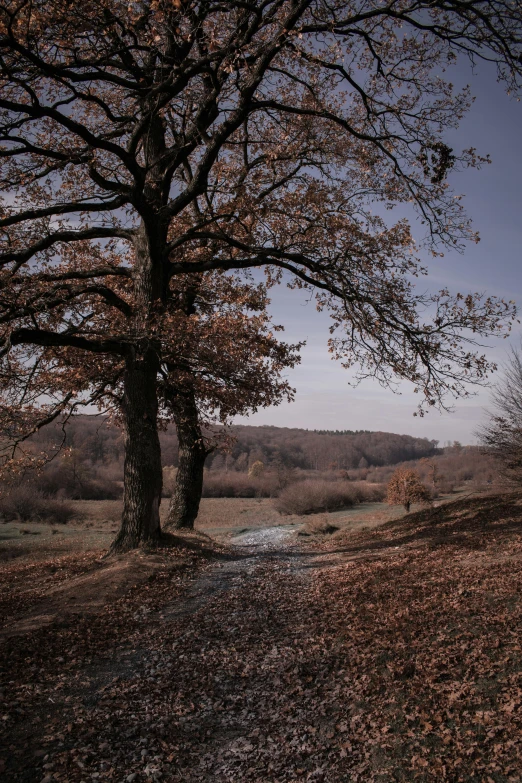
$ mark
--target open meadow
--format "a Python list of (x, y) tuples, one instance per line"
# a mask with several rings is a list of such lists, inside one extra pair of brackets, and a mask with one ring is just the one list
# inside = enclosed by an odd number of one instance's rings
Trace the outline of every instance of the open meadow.
[[(0, 523), (0, 580), (2, 587), (0, 598), (0, 615), (2, 626), (7, 627), (19, 620), (20, 606), (31, 606), (37, 601), (45, 601), (45, 595), (53, 595), (58, 585), (67, 584), (70, 577), (104, 570), (104, 557), (117, 531), (123, 503), (119, 500), (81, 501), (67, 501), (74, 509), (75, 516), (66, 524), (50, 524), (39, 521), (12, 521)], [(263, 498), (209, 498), (202, 500), (196, 531), (218, 543), (225, 544), (234, 538), (259, 529), (279, 530), (295, 538), (301, 530), (305, 535), (316, 526), (319, 533), (326, 517), (338, 530), (369, 528), (402, 515), (400, 509), (380, 503), (360, 505), (354, 508), (327, 514), (314, 514), (304, 517), (279, 515), (271, 500)], [(94, 591), (95, 609), (100, 601), (99, 585), (90, 590), (88, 575), (81, 588), (65, 603), (52, 599), (53, 610), (49, 615), (49, 605), (42, 613), (44, 624), (56, 616), (80, 611), (80, 607), (90, 611)], [(111, 593), (120, 594), (149, 573), (137, 573), (134, 565), (114, 570), (103, 594), (103, 600), (109, 600)], [(166, 514), (168, 501), (164, 501), (161, 510), (163, 519)]]
[[(22, 522), (17, 520), (0, 523), (0, 562), (22, 559), (24, 563), (52, 556), (76, 554), (80, 552), (101, 554), (108, 549), (118, 529), (122, 508), (122, 500), (79, 500), (67, 502), (74, 507), (75, 517), (67, 524), (50, 524), (36, 521)], [(219, 540), (224, 540), (252, 528), (285, 526), (295, 530), (304, 525), (323, 518), (324, 514), (294, 515), (283, 516), (277, 512), (271, 500), (266, 498), (203, 498), (195, 529)], [(333, 512), (327, 515), (340, 528), (350, 527), (373, 526), (401, 515), (401, 509), (381, 503), (360, 504), (354, 508)], [(166, 514), (168, 503), (166, 498), (159, 509), (163, 520)]]

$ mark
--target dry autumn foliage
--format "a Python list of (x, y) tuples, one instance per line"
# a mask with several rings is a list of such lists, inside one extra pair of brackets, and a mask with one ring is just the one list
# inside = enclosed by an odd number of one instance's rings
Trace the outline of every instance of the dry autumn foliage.
[[(289, 344), (278, 339), (283, 328), (272, 322), (267, 311), (268, 298), (265, 285), (241, 281), (237, 276), (214, 273), (180, 276), (171, 287), (173, 315), (165, 331), (159, 326), (156, 335), (161, 346), (162, 366), (158, 381), (159, 413), (163, 421), (173, 420), (176, 426), (178, 443), (178, 469), (166, 524), (171, 528), (193, 528), (202, 494), (204, 464), (207, 457), (217, 446), (230, 440), (227, 426), (234, 415), (244, 415), (294, 398), (294, 391), (282, 373), (298, 363), (301, 343)], [(124, 398), (124, 363), (114, 356), (109, 374), (107, 362), (96, 379), (96, 366), (88, 367), (89, 379), (83, 386), (99, 389), (98, 404), (113, 412), (120, 422)], [(77, 351), (58, 352), (54, 348), (51, 359), (62, 363), (65, 370), (63, 377), (66, 389), (72, 371), (76, 380), (86, 371), (82, 354)]]
[(250, 466), (248, 473), (249, 478), (257, 478), (263, 475), (265, 468), (264, 462), (257, 460)]
[(172, 334), (166, 336), (163, 354), (167, 371), (160, 383), (160, 394), (166, 415), (175, 421), (178, 440), (178, 472), (167, 519), (168, 527), (192, 529), (198, 513), (203, 486), (203, 470), (206, 458), (220, 442), (227, 441), (227, 431), (210, 426), (216, 423), (227, 425), (234, 415), (251, 413), (259, 409), (293, 399), (294, 391), (283, 376), (283, 371), (298, 364), (300, 344), (289, 345), (276, 338), (283, 328), (272, 323), (267, 312), (266, 286), (241, 283), (237, 277), (207, 273), (182, 277), (182, 289), (178, 294), (178, 307), (182, 315), (175, 341)]
[(398, 468), (393, 474), (388, 484), (386, 502), (391, 505), (403, 505), (408, 514), (410, 510), (411, 504), (429, 502), (430, 498), (429, 490), (422, 483), (418, 474), (415, 470), (404, 468)]
[[(73, 9), (66, 0), (5, 1), (0, 10), (0, 144), (2, 211), (0, 218), (2, 430), (15, 440), (83, 403), (100, 401), (109, 390), (97, 380), (116, 363), (121, 363), (122, 417), (126, 444), (124, 510), (116, 547), (122, 550), (158, 540), (161, 467), (158, 432), (159, 388), (168, 344), (176, 357), (184, 352), (176, 326), (181, 315), (176, 292), (185, 276), (264, 267), (269, 285), (285, 282), (314, 291), (318, 307), (332, 314), (331, 352), (345, 364), (388, 384), (396, 377), (412, 380), (429, 405), (442, 404), (446, 393), (463, 396), (469, 383), (483, 382), (492, 366), (476, 347), (479, 336), (501, 334), (514, 315), (513, 304), (475, 294), (417, 293), (411, 280), (423, 273), (406, 220), (387, 225), (371, 206), (413, 205), (422, 216), (433, 253), (475, 237), (445, 177), (449, 170), (482, 162), (473, 149), (455, 152), (444, 143), (444, 131), (456, 125), (471, 103), (467, 90), (457, 93), (441, 75), (460, 55), (495, 62), (500, 79), (514, 92), (520, 87), (522, 11), (517, 3), (402, 1), (397, 4), (316, 0), (210, 3), (193, 0), (88, 0)], [(76, 376), (63, 357), (70, 351), (83, 352), (83, 369)], [(43, 389), (49, 402), (41, 406)]]

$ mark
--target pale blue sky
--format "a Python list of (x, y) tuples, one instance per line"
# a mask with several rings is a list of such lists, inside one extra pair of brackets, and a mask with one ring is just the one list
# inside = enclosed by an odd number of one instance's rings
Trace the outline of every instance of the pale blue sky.
[[(465, 194), (465, 207), (482, 239), (478, 245), (469, 245), (464, 254), (449, 253), (442, 259), (426, 259), (434, 287), (448, 286), (452, 291), (479, 290), (514, 300), (522, 307), (521, 247), (522, 243), (522, 103), (509, 98), (496, 80), (492, 69), (481, 66), (474, 76), (466, 65), (461, 65), (451, 77), (456, 85), (470, 82), (476, 101), (459, 130), (446, 137), (449, 144), (457, 149), (475, 146), (480, 154), (490, 153), (492, 163), (479, 171), (469, 170), (458, 174), (453, 181), (456, 191)], [(422, 419), (413, 416), (418, 399), (407, 384), (402, 384), (400, 397), (369, 381), (356, 388), (348, 387), (349, 373), (331, 360), (327, 351), (329, 317), (317, 313), (313, 302), (307, 303), (305, 294), (281, 288), (271, 292), (274, 320), (285, 325), (287, 341), (306, 339), (307, 344), (302, 353), (302, 364), (287, 376), (297, 391), (296, 402), (265, 410), (248, 418), (238, 418), (237, 422), (315, 429), (368, 429), (404, 433), (446, 441), (455, 439), (465, 443), (474, 443), (473, 432), (482, 419), (489, 395), (487, 389), (479, 391), (476, 397), (456, 403), (454, 414), (431, 412)], [(505, 360), (510, 345), (520, 340), (518, 331), (509, 341), (502, 340), (492, 344), (487, 353), (500, 362)]]

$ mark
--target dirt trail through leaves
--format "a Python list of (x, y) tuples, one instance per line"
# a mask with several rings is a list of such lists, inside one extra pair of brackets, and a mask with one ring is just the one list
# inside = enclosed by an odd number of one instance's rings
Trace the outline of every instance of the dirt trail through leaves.
[(522, 551), (521, 506), (506, 502), (494, 517), (490, 508), (468, 506), (426, 517), (411, 515), (410, 521), (369, 534), (301, 545), (266, 531), (244, 534), (240, 546), (212, 561), (199, 562), (183, 577), (168, 569), (100, 615), (10, 640), (3, 662), (6, 677), (3, 752), (5, 781), (72, 781), (235, 783), (445, 781), (452, 783), (519, 783), (522, 778), (522, 651), (521, 639)]
[[(84, 780), (187, 780), (193, 765), (193, 751), (206, 757), (193, 780), (219, 780), (221, 760), (230, 756), (237, 761), (244, 757), (237, 749), (256, 726), (255, 714), (226, 708), (229, 701), (251, 703), (257, 690), (265, 690), (264, 666), (256, 667), (257, 675), (246, 680), (236, 653), (235, 639), (246, 629), (260, 641), (259, 651), (282, 620), (276, 619), (284, 607), (253, 604), (270, 572), (279, 580), (284, 574), (298, 589), (305, 575), (297, 552), (282, 548), (292, 534), (277, 527), (237, 535), (234, 553), (210, 563), (198, 563), (194, 577), (181, 584), (179, 573), (167, 570), (147, 585), (143, 600), (141, 578), (134, 591), (97, 616), (71, 616), (56, 624), (56, 616), (38, 614), (38, 608), (25, 619), (7, 628), (8, 659), (4, 661), (5, 686), (0, 691), (0, 704), (6, 711), (2, 717), (5, 729), (0, 767), (5, 780), (21, 781)], [(217, 762), (208, 765), (208, 754)]]

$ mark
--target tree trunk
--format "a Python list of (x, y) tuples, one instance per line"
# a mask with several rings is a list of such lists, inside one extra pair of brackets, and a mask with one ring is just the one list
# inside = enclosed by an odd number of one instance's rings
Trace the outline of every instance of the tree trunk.
[(204, 442), (199, 421), (197, 407), (193, 391), (179, 393), (172, 401), (173, 411), (178, 435), (179, 465), (166, 523), (166, 527), (177, 529), (193, 529), (198, 514), (203, 486), (203, 472), (205, 460), (212, 449), (208, 449)]
[(411, 504), (410, 501), (407, 501), (404, 503), (404, 507), (407, 513), (411, 512), (410, 511)]
[(158, 359), (155, 351), (149, 346), (142, 356), (134, 356), (126, 361), (122, 410), (124, 431), (125, 454), (124, 469), (124, 508), (120, 530), (111, 548), (111, 552), (127, 551), (143, 544), (157, 543), (161, 536), (159, 509), (161, 500), (162, 480), (161, 455), (157, 424), (158, 406), (156, 388), (156, 379), (158, 367)]

